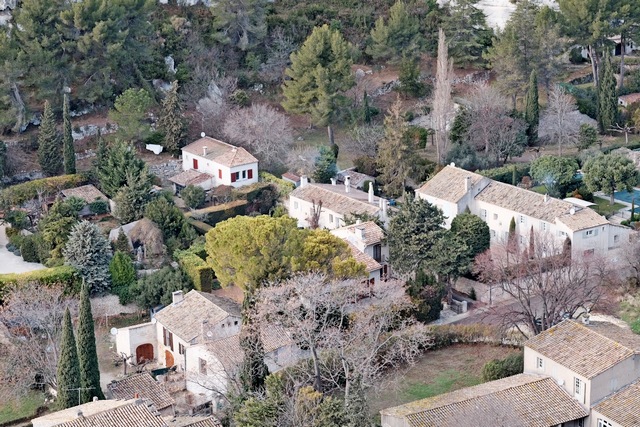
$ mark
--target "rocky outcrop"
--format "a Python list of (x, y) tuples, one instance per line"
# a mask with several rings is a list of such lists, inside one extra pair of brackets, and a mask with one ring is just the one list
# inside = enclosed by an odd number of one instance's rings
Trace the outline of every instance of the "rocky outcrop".
[(17, 5), (17, 0), (0, 0), (0, 11), (4, 11), (8, 9), (15, 9)]

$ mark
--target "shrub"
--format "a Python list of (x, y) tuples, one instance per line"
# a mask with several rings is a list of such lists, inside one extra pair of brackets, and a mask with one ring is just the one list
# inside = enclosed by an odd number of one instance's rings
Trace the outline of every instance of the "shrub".
[(109, 205), (107, 201), (103, 200), (96, 200), (90, 203), (89, 202), (89, 207), (90, 211), (94, 214), (99, 215), (105, 214), (109, 212)]
[(62, 266), (22, 273), (18, 273), (4, 274), (0, 275), (0, 296), (4, 294), (8, 288), (22, 285), (26, 283), (33, 282), (37, 283), (42, 286), (63, 285), (66, 294), (75, 294), (79, 291), (81, 282), (76, 270), (67, 264)]
[(37, 249), (37, 245), (36, 240), (34, 235), (23, 236), (21, 247), (20, 245), (20, 250), (22, 258), (27, 262), (40, 262)]
[(195, 289), (204, 292), (209, 292), (213, 289), (215, 275), (212, 269), (204, 260), (194, 253), (189, 250), (182, 251), (176, 251), (174, 255), (184, 273), (191, 278)]
[(570, 50), (569, 55), (569, 61), (573, 64), (580, 64), (584, 62), (585, 60), (582, 55), (581, 50), (583, 50), (579, 47), (575, 47)]
[(85, 180), (84, 176), (77, 174), (72, 175), (65, 175), (46, 178), (31, 181), (16, 185), (3, 189), (0, 193), (0, 198), (3, 204), (11, 206), (17, 206), (21, 205), (25, 202), (37, 198), (40, 191), (47, 195), (52, 195), (64, 189), (75, 187), (82, 184)]
[(486, 363), (483, 368), (482, 375), (484, 381), (492, 381), (522, 373), (524, 368), (524, 356), (522, 352), (517, 354), (512, 354), (503, 359), (495, 359)]
[(27, 228), (29, 225), (29, 219), (27, 215), (24, 211), (16, 210), (11, 210), (5, 213), (5, 221), (9, 223), (14, 230), (21, 230)]
[(377, 176), (377, 168), (375, 158), (367, 156), (363, 156), (356, 158), (353, 162), (357, 172), (372, 176)]
[(204, 204), (205, 200), (205, 192), (202, 187), (191, 185), (189, 185), (180, 192), (180, 195), (184, 201), (187, 206), (192, 209), (196, 209), (200, 207)]
[(249, 96), (245, 90), (239, 89), (235, 91), (229, 96), (229, 100), (233, 103), (241, 107), (246, 107), (250, 105), (250, 100)]
[(117, 251), (111, 261), (109, 267), (112, 283), (111, 292), (119, 297), (119, 303), (125, 305), (133, 300), (132, 287), (136, 284), (137, 278), (136, 272), (131, 259), (129, 255), (125, 252)]
[(530, 164), (520, 164), (516, 165), (507, 165), (496, 168), (477, 171), (477, 173), (497, 181), (514, 185), (520, 182), (523, 177), (529, 175), (530, 168)]
[(193, 216), (205, 216), (204, 222), (211, 226), (215, 226), (217, 223), (236, 216), (245, 214), (246, 212), (247, 200), (236, 200), (231, 202), (198, 210), (199, 211), (189, 212), (185, 214), (185, 217), (190, 218)]
[(637, 334), (640, 334), (640, 318), (638, 318), (630, 324), (630, 327), (633, 332)]
[(424, 149), (426, 146), (429, 134), (428, 130), (424, 128), (417, 126), (409, 126), (406, 131), (404, 136), (414, 143), (418, 148)]
[(267, 172), (261, 171), (259, 175), (261, 181), (267, 183), (274, 184), (278, 191), (280, 197), (285, 198), (295, 189), (295, 185), (292, 183), (283, 179), (279, 178), (274, 175)]

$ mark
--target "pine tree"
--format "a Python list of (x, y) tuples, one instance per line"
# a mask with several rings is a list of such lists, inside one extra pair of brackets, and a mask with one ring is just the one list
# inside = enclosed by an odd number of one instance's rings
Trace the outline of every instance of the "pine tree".
[(600, 84), (598, 90), (598, 119), (599, 129), (601, 133), (607, 133), (617, 120), (618, 110), (618, 104), (616, 87), (617, 85), (612, 64), (607, 53), (602, 61), (602, 73), (600, 79)]
[(315, 168), (312, 176), (314, 181), (318, 183), (329, 183), (330, 181), (337, 173), (336, 158), (333, 151), (328, 147), (322, 145), (319, 150), (319, 155), (315, 163)]
[(127, 184), (130, 176), (135, 180), (143, 180), (148, 179), (148, 174), (144, 175), (145, 163), (135, 155), (135, 151), (127, 144), (121, 141), (117, 141), (107, 148), (101, 153), (99, 150), (98, 154), (101, 158), (98, 163), (96, 172), (102, 191), (109, 197), (115, 197), (118, 191)]
[(113, 246), (115, 251), (119, 251), (127, 254), (131, 254), (131, 246), (127, 237), (122, 227), (121, 227), (118, 234), (117, 238)]
[(60, 144), (60, 139), (56, 127), (54, 114), (48, 101), (45, 100), (43, 117), (41, 123), (38, 135), (38, 157), (39, 163), (43, 172), (46, 176), (54, 176), (59, 174), (63, 171), (62, 152)]
[(259, 392), (263, 390), (265, 379), (269, 373), (267, 367), (264, 362), (264, 348), (258, 330), (252, 323), (243, 325), (240, 340), (240, 346), (243, 350), (244, 356), (239, 375), (243, 390), (246, 393)]
[(136, 272), (128, 252), (116, 251), (114, 256), (110, 264), (109, 269), (111, 275), (112, 283), (111, 292), (119, 296), (120, 304), (126, 305), (133, 300), (133, 295), (131, 291), (132, 287), (136, 284), (137, 280)]
[(139, 175), (131, 173), (127, 174), (127, 180), (126, 185), (119, 189), (114, 199), (115, 205), (114, 216), (119, 220), (121, 224), (124, 224), (141, 219), (143, 215), (144, 209), (150, 198), (149, 193), (151, 186), (151, 179), (145, 166)]
[(528, 91), (526, 97), (526, 105), (524, 118), (528, 125), (527, 132), (528, 142), (529, 146), (533, 146), (536, 143), (538, 135), (539, 117), (538, 90), (537, 71), (535, 69), (531, 71)]
[(63, 253), (66, 262), (76, 268), (92, 293), (96, 293), (108, 290), (110, 285), (109, 270), (109, 264), (112, 256), (111, 249), (107, 239), (96, 225), (87, 221), (82, 221), (75, 225), (70, 234)]
[(398, 60), (402, 54), (412, 58), (418, 55), (422, 44), (422, 37), (420, 33), (420, 23), (418, 17), (410, 11), (402, 0), (398, 0), (389, 10), (389, 17), (385, 24), (384, 17), (380, 17), (376, 22), (374, 27), (371, 31), (371, 44), (365, 51), (376, 60)]
[(65, 93), (64, 97), (63, 110), (63, 143), (64, 165), (64, 174), (76, 174), (76, 164), (74, 144), (72, 134), (72, 129), (70, 116), (69, 95)]
[(182, 110), (178, 96), (178, 82), (174, 80), (171, 87), (162, 103), (162, 108), (160, 117), (158, 123), (158, 127), (164, 134), (164, 146), (165, 150), (173, 154), (177, 154), (182, 146), (186, 136), (186, 127), (182, 117)]
[(417, 61), (412, 58), (407, 58), (404, 55), (400, 66), (399, 79), (400, 85), (398, 89), (399, 92), (406, 96), (419, 97), (423, 96), (425, 93), (425, 85), (420, 80), (420, 72)]
[(80, 372), (81, 402), (84, 403), (91, 401), (94, 396), (104, 400), (105, 398), (100, 385), (100, 374), (96, 346), (94, 323), (89, 296), (89, 286), (84, 284), (81, 291), (80, 299), (77, 338), (78, 357)]
[(365, 89), (363, 96), (363, 113), (364, 123), (367, 124), (371, 124), (372, 117), (372, 113), (371, 108), (369, 102), (369, 98), (367, 93)]
[(316, 27), (298, 51), (291, 54), (291, 66), (284, 71), (290, 79), (286, 80), (282, 88), (285, 99), (282, 104), (288, 112), (299, 114), (311, 113), (313, 120), (319, 125), (327, 126), (331, 145), (334, 145), (332, 124), (337, 120), (346, 100), (344, 93), (356, 83), (351, 71), (352, 62), (352, 45), (346, 41), (339, 31), (332, 29), (326, 24), (321, 27)]
[(459, 66), (466, 66), (482, 62), (483, 53), (487, 47), (491, 42), (492, 31), (488, 28), (484, 12), (477, 7), (479, 0), (456, 0), (458, 1), (449, 3), (449, 13), (443, 22), (443, 28), (449, 41), (449, 56), (454, 59), (455, 63)]
[(69, 408), (79, 404), (76, 389), (80, 387), (80, 373), (78, 353), (71, 320), (71, 315), (69, 309), (67, 308), (64, 315), (62, 329), (62, 336), (60, 346), (60, 355), (57, 367), (57, 395), (58, 407), (61, 409)]

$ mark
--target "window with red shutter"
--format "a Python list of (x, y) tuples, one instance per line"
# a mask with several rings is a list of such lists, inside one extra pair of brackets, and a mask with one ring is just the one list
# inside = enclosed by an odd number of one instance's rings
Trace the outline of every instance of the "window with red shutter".
[(219, 179), (222, 179), (222, 171), (223, 170), (219, 169), (219, 174), (218, 172)]
[(250, 169), (248, 171), (248, 179), (252, 179), (253, 175), (253, 171), (254, 170)]
[(234, 182), (236, 182), (237, 173), (232, 173), (231, 176), (231, 180), (232, 184)]
[(197, 170), (198, 168), (198, 160), (194, 158), (193, 161), (193, 169)]

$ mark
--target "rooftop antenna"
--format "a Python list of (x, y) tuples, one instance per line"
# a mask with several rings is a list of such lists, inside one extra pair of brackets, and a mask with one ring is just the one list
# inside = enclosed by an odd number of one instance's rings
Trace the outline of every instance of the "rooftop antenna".
[(71, 391), (77, 391), (78, 393), (78, 405), (82, 404), (81, 403), (81, 391), (87, 390), (91, 390), (95, 388), (96, 387), (81, 387), (77, 388), (69, 388), (64, 390)]

